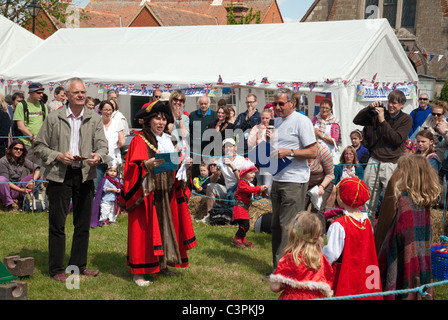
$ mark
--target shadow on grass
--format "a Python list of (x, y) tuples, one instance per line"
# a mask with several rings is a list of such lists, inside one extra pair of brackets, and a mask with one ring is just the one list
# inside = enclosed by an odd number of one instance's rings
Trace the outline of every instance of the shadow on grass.
[(36, 249), (33, 249), (23, 248), (18, 252), (14, 252), (7, 255), (8, 256), (20, 256), (20, 258), (30, 258), (28, 257), (34, 258), (34, 273), (36, 274), (38, 273), (47, 276), (49, 276), (48, 258), (48, 251), (44, 251)]
[(90, 259), (90, 264), (94, 266), (99, 269), (101, 273), (109, 274), (123, 279), (125, 280), (129, 280), (130, 276), (129, 268), (126, 263), (126, 255), (122, 253), (110, 252), (100, 252), (94, 254)]
[[(128, 266), (126, 264), (126, 256), (123, 254), (112, 252), (101, 252), (103, 253), (89, 254), (87, 268), (92, 269), (97, 269), (102, 273), (108, 274), (128, 280), (130, 275)], [(7, 255), (10, 256), (20, 256), (20, 258), (25, 258), (30, 257), (34, 258), (35, 274), (41, 274), (47, 276), (49, 275), (48, 255), (48, 251), (44, 251), (33, 249), (21, 249), (20, 252), (14, 252)], [(65, 264), (67, 264), (69, 259), (69, 255), (66, 255)]]
[[(230, 246), (231, 238), (225, 235), (216, 233), (212, 233), (205, 236), (208, 240), (217, 242), (221, 244), (215, 248), (207, 248), (202, 251), (209, 257), (213, 259), (225, 259), (226, 263), (230, 263), (242, 264), (250, 267), (255, 271), (261, 274), (263, 274), (272, 268), (272, 264), (268, 263), (265, 258), (258, 258), (255, 256), (265, 256), (271, 253), (271, 244), (270, 237), (265, 236), (267, 234), (248, 233), (248, 241), (254, 242), (254, 247), (249, 249), (241, 249)], [(265, 251), (262, 255), (254, 255), (253, 252)]]

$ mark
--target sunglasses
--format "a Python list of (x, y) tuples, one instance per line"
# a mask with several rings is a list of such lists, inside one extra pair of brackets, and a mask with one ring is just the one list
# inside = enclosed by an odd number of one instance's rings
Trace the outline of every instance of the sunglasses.
[(286, 102), (274, 102), (271, 104), (275, 107), (277, 107), (277, 105), (281, 107), (285, 106), (288, 102), (284, 103)]
[(426, 101), (430, 99), (427, 98), (419, 98), (420, 101)]
[(184, 103), (185, 102), (184, 99), (173, 98), (172, 100), (173, 102), (177, 102)]
[(432, 116), (436, 116), (440, 117), (444, 114), (438, 113), (432, 113)]
[(13, 150), (23, 152), (24, 149), (23, 148), (13, 147)]

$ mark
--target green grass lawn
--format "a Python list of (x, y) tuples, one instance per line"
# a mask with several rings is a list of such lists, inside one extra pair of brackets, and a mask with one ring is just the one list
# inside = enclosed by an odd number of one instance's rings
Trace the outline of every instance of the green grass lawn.
[[(79, 289), (68, 289), (65, 284), (52, 280), (48, 275), (48, 213), (10, 213), (0, 212), (0, 261), (9, 256), (33, 257), (35, 261), (35, 272), (32, 276), (19, 280), (27, 282), (29, 300), (276, 300), (279, 295), (270, 292), (268, 283), (261, 280), (263, 275), (272, 269), (271, 235), (250, 231), (247, 238), (254, 243), (255, 247), (251, 249), (236, 249), (229, 245), (236, 231), (236, 226), (211, 226), (194, 222), (194, 227), (198, 244), (195, 248), (189, 251), (190, 268), (175, 269), (176, 274), (173, 278), (155, 274), (149, 278), (153, 283), (147, 287), (139, 287), (133, 283), (126, 262), (127, 230), (127, 214), (118, 215), (118, 225), (100, 228), (91, 229), (90, 238), (88, 269), (100, 269), (100, 275), (94, 278), (81, 277)], [(69, 255), (73, 231), (72, 215), (68, 216), (66, 228), (67, 238), (67, 262)], [(448, 285), (435, 287), (435, 300), (448, 300)]]
[[(237, 227), (231, 226), (211, 226), (193, 222), (198, 243), (196, 247), (189, 251), (190, 268), (173, 269), (177, 274), (173, 277), (168, 277), (157, 274), (148, 278), (154, 282), (148, 287), (139, 287), (133, 283), (126, 262), (127, 232), (127, 214), (118, 215), (118, 225), (91, 229), (90, 238), (88, 268), (100, 270), (100, 275), (94, 278), (88, 277), (81, 277), (79, 289), (67, 289), (65, 284), (54, 281), (48, 275), (48, 213), (8, 213), (0, 212), (0, 262), (7, 256), (18, 255), (23, 258), (32, 256), (35, 260), (35, 274), (22, 280), (28, 283), (28, 300), (74, 300), (83, 299), (106, 300), (209, 300), (276, 300), (278, 295), (270, 292), (268, 283), (262, 281), (263, 274), (272, 269), (271, 241), (270, 235), (250, 232), (248, 237), (256, 246), (251, 249), (237, 249), (229, 246)], [(66, 259), (68, 262), (73, 232), (72, 215), (69, 215), (66, 223), (67, 245)]]

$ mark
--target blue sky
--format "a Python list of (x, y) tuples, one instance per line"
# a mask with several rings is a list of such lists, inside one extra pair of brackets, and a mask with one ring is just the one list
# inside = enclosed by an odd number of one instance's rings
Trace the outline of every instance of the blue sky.
[(300, 20), (311, 6), (315, 0), (277, 0), (284, 22), (296, 22)]
[[(303, 17), (314, 1), (315, 0), (277, 0), (284, 22), (294, 22), (299, 21)], [(73, 0), (72, 2), (79, 7), (84, 8), (91, 0)]]

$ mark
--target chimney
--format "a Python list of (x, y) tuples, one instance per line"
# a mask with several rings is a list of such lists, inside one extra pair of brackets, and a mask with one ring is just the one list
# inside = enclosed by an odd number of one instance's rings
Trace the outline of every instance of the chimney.
[[(231, 4), (233, 5), (233, 10), (235, 18), (238, 21), (242, 18), (249, 9), (246, 5), (245, 5), (243, 0), (231, 0)], [(227, 12), (229, 9), (229, 4), (226, 8)]]

